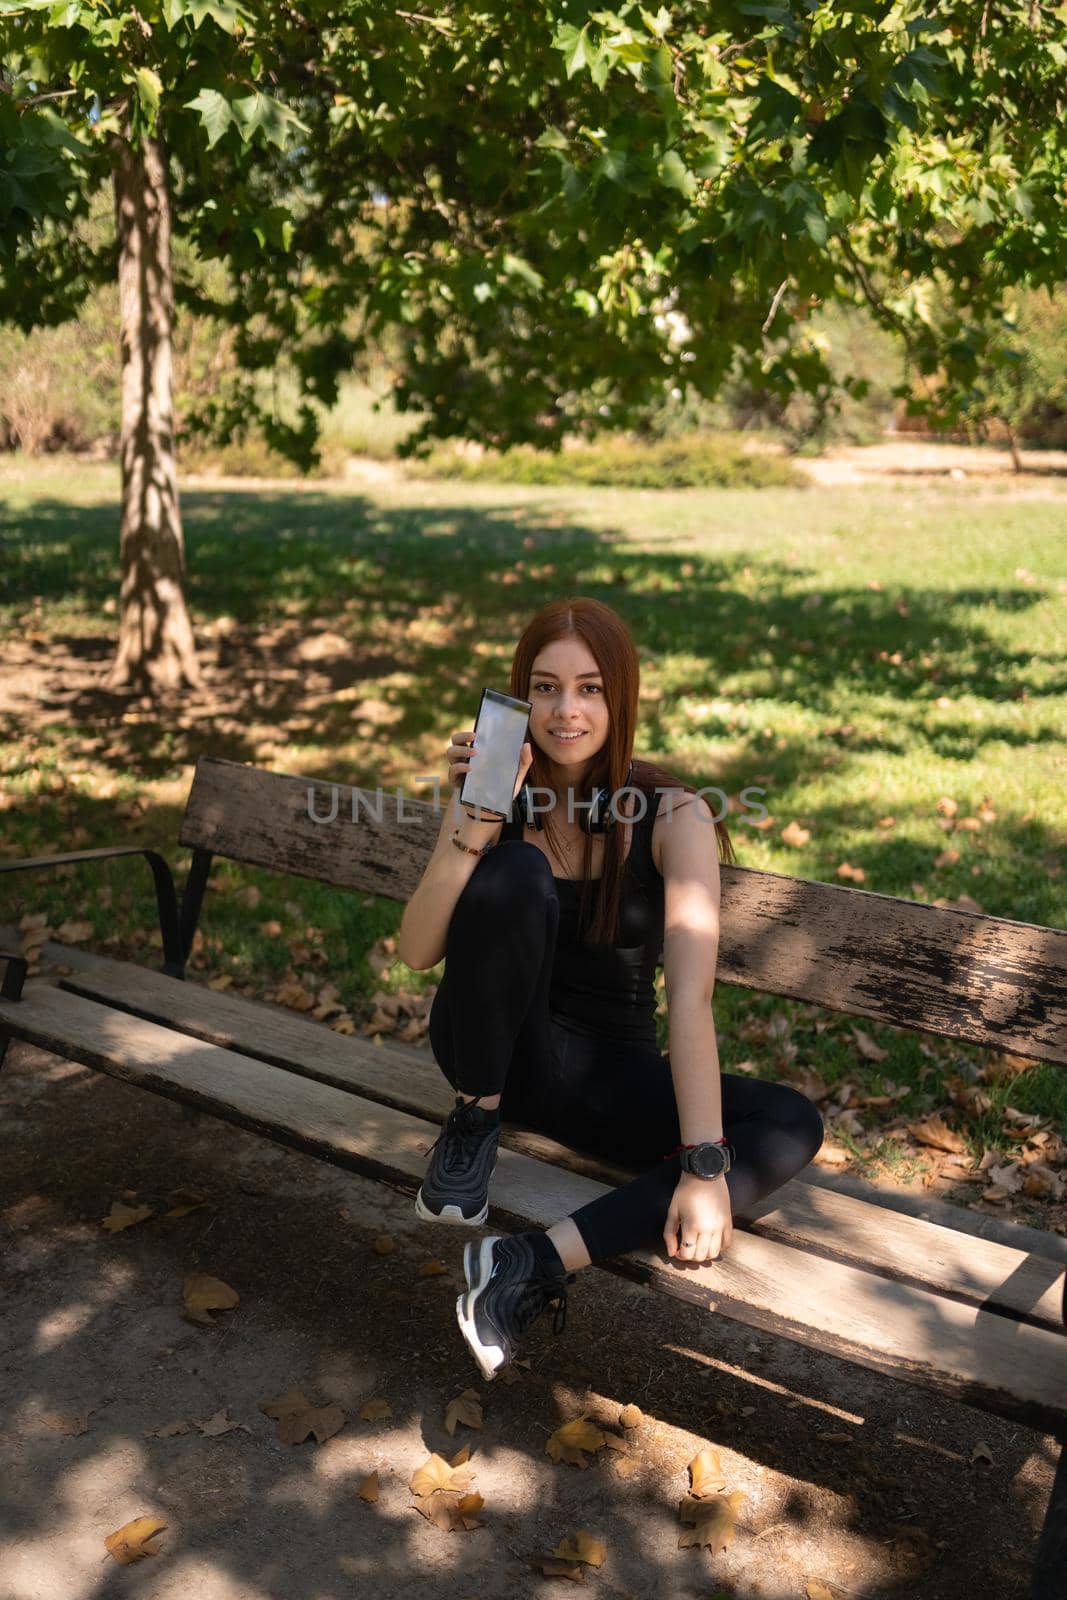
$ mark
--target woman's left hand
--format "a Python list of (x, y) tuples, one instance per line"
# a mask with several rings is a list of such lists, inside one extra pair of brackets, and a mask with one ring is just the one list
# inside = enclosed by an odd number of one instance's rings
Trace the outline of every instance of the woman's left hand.
[(674, 1192), (664, 1229), (664, 1238), (668, 1256), (687, 1262), (700, 1262), (716, 1258), (728, 1248), (733, 1235), (731, 1203), (725, 1178), (704, 1179), (689, 1173), (683, 1173)]

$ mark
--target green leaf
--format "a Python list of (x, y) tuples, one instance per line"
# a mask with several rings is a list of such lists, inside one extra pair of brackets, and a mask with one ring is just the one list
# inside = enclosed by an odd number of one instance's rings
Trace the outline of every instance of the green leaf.
[(234, 119), (245, 143), (250, 143), (256, 132), (261, 132), (268, 143), (284, 148), (292, 130), (308, 131), (306, 127), (286, 105), (262, 91), (257, 91), (252, 94), (233, 101), (231, 108)]
[(159, 76), (153, 68), (138, 66), (134, 73), (139, 103), (147, 125), (150, 130), (154, 128), (159, 109), (163, 85)]
[(568, 78), (572, 77), (583, 66), (588, 64), (586, 29), (579, 29), (571, 24), (565, 24), (558, 29), (553, 39), (553, 46), (563, 53), (565, 70)]
[(187, 9), (198, 29), (206, 17), (210, 17), (222, 31), (233, 34), (240, 19), (238, 7), (225, 0), (188, 0)]
[(749, 138), (771, 140), (782, 137), (801, 119), (804, 109), (803, 102), (794, 94), (775, 81), (765, 78), (756, 86), (753, 97), (756, 102), (748, 126)]
[(227, 130), (234, 119), (230, 104), (222, 94), (215, 90), (205, 88), (192, 100), (185, 103), (185, 108), (199, 111), (202, 124), (208, 135), (208, 149), (212, 148)]
[(696, 179), (675, 150), (665, 152), (659, 163), (658, 172), (665, 186), (678, 191), (687, 197), (691, 197), (696, 189)]

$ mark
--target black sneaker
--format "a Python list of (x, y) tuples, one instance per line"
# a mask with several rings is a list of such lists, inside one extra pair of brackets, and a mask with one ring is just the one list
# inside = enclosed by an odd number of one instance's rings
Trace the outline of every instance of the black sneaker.
[(420, 1218), (473, 1226), (484, 1224), (488, 1215), (488, 1187), (496, 1164), (500, 1129), (499, 1112), (486, 1110), (475, 1101), (467, 1102), (457, 1095), (456, 1102), (431, 1150), (428, 1171), (415, 1199), (415, 1211)]
[(565, 1326), (567, 1295), (566, 1284), (574, 1281), (575, 1274), (568, 1275), (549, 1264), (539, 1233), (489, 1237), (464, 1246), (464, 1270), (469, 1290), (457, 1298), (456, 1313), (460, 1329), (487, 1380), (512, 1361), (518, 1340), (531, 1324), (548, 1306), (555, 1306), (553, 1332), (558, 1335)]

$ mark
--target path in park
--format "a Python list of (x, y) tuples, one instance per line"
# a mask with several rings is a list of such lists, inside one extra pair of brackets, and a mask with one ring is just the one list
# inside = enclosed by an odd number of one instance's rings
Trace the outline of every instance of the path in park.
[[(583, 1528), (605, 1544), (607, 1560), (587, 1581), (606, 1596), (787, 1599), (864, 1596), (868, 1600), (970, 1600), (976, 1591), (1021, 1600), (1051, 1479), (1051, 1440), (592, 1271), (571, 1287), (566, 1330), (555, 1339), (545, 1317), (528, 1341), (529, 1367), (515, 1384), (483, 1383), (452, 1320), (463, 1238), (415, 1219), (409, 1198), (25, 1045), (12, 1045), (0, 1079), (0, 1586), (4, 1600), (86, 1600), (135, 1590), (141, 1600), (325, 1600), (372, 1592), (377, 1599), (507, 1600), (562, 1592), (529, 1564)], [(724, 1555), (679, 1547), (678, 1503), (688, 1487), (687, 1463), (709, 1443), (718, 1450), (728, 1489), (741, 1491), (739, 1529)], [(469, 1443), (485, 1526), (468, 1532), (442, 1532), (418, 1515), (408, 1480), (432, 1452), (450, 1456)], [(283, 1444), (260, 1407), (298, 1386), (312, 1402), (342, 1406), (345, 1426), (325, 1443)], [(545, 1443), (560, 1424), (585, 1412), (625, 1440), (625, 1451), (601, 1449), (584, 1469), (550, 1460)], [(103, 1539), (139, 1515), (165, 1521), (159, 1555), (128, 1573), (114, 1566)], [(220, 1277), (241, 1299), (210, 1328), (182, 1320), (182, 1280), (195, 1271)], [(444, 1430), (445, 1406), (471, 1387), (483, 1400), (484, 1428)], [(101, 1226), (115, 1200), (152, 1207), (152, 1217), (116, 1233)], [(208, 1202), (180, 1217), (162, 1218), (180, 1190), (193, 1190)], [(372, 1423), (358, 1416), (367, 1398), (387, 1399), (393, 1417)], [(375, 1469), (381, 1476), (378, 1504), (359, 1500), (357, 1487)], [(643, 1414), (631, 1430), (618, 1420), (628, 1404)], [(437, 1258), (447, 1270), (425, 1277), (419, 1269)]]

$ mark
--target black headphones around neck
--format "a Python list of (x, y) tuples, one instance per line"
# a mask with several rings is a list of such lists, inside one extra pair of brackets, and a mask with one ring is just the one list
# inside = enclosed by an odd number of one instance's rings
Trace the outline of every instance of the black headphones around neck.
[[(599, 786), (593, 792), (590, 803), (574, 805), (578, 822), (582, 833), (594, 835), (606, 834), (618, 820), (610, 807), (614, 792), (607, 786)], [(545, 812), (533, 810), (534, 803), (528, 783), (524, 781), (513, 803), (509, 821), (519, 820), (526, 826), (543, 831)], [(634, 766), (632, 759), (623, 788), (628, 788), (633, 784)]]

